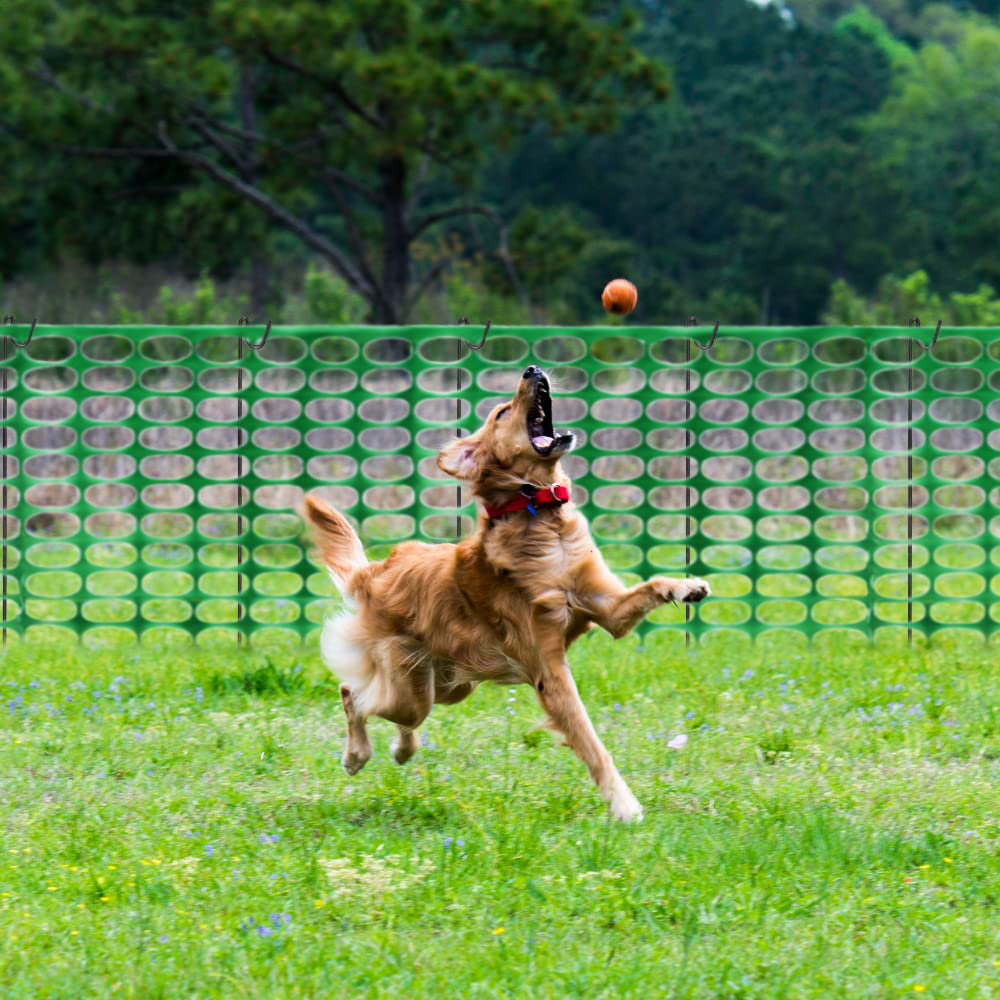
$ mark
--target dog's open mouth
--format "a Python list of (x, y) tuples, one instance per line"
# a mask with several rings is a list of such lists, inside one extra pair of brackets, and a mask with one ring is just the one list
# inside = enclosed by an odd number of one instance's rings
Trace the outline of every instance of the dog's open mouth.
[(552, 419), (552, 407), (550, 391), (547, 384), (543, 379), (539, 379), (534, 386), (534, 399), (529, 410), (527, 418), (527, 433), (535, 451), (542, 455), (547, 455), (551, 450), (554, 443), (554, 433)]
[(534, 385), (534, 398), (527, 416), (527, 432), (533, 448), (540, 456), (547, 456), (555, 452), (565, 450), (572, 445), (573, 438), (571, 434), (555, 436), (552, 417), (552, 402), (549, 387), (545, 378), (539, 378)]

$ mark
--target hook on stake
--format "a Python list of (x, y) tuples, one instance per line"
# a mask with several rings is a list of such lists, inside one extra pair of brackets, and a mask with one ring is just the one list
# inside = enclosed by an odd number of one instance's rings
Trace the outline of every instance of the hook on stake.
[[(936, 328), (931, 341), (928, 345), (915, 338), (911, 338), (924, 349), (929, 351), (935, 346), (938, 340), (942, 324), (940, 318), (937, 323)], [(911, 327), (921, 327), (920, 319), (917, 315), (910, 319), (908, 325)]]
[[(10, 336), (16, 348), (24, 348), (30, 343), (38, 320), (34, 318), (26, 340), (22, 343), (17, 341), (16, 337)], [(12, 325), (16, 325), (16, 317), (12, 314), (6, 314), (2, 320), (2, 326)]]
[[(707, 345), (700, 344), (692, 338), (688, 338), (696, 347), (705, 352), (711, 349), (714, 344), (718, 334), (719, 326), (718, 320), (714, 327), (711, 339)], [(696, 326), (700, 325), (698, 318), (694, 316), (690, 316), (687, 321), (687, 326)]]
[[(491, 320), (487, 320), (485, 328), (481, 339), (478, 346), (466, 340), (462, 341), (472, 350), (481, 350), (485, 343), (491, 327)], [(458, 319), (456, 325), (469, 325), (469, 317), (463, 316)]]
[[(487, 320), (479, 345), (474, 344), (463, 338), (459, 338), (458, 354), (456, 372), (456, 425), (455, 429), (456, 437), (461, 437), (461, 375), (463, 370), (461, 366), (461, 343), (471, 350), (480, 351), (485, 344), (491, 325), (491, 320)], [(456, 487), (456, 508), (462, 509), (462, 487), (460, 483)], [(460, 538), (462, 532), (461, 513), (456, 513), (456, 540)], [(457, 326), (469, 326), (469, 317), (463, 315), (456, 321)]]
[[(268, 320), (264, 334), (258, 344), (251, 343), (249, 339), (244, 337), (243, 339), (246, 344), (251, 350), (258, 351), (266, 344), (272, 325), (272, 321)], [(239, 319), (238, 326), (250, 326), (250, 318), (245, 316)]]

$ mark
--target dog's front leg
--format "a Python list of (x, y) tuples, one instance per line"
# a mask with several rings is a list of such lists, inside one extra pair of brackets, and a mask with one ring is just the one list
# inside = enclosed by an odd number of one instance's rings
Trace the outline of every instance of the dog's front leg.
[(592, 574), (581, 588), (580, 603), (598, 625), (605, 629), (615, 638), (620, 638), (629, 632), (651, 611), (665, 603), (696, 603), (710, 594), (709, 584), (698, 578), (674, 578), (658, 577), (625, 589), (610, 572)]
[(534, 615), (535, 637), (538, 641), (539, 661), (534, 683), (538, 697), (554, 728), (562, 734), (567, 745), (582, 759), (615, 818), (626, 822), (642, 820), (641, 806), (617, 770), (611, 757), (595, 731), (580, 697), (566, 658), (562, 628), (556, 613), (537, 607)]

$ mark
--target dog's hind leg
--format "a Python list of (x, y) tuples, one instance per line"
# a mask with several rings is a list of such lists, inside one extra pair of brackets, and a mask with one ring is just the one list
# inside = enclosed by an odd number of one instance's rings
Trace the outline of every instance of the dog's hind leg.
[(349, 775), (353, 775), (360, 771), (371, 757), (372, 750), (366, 727), (365, 718), (356, 712), (350, 689), (344, 684), (340, 688), (340, 695), (347, 722), (347, 739), (341, 763)]
[(415, 661), (411, 651), (395, 644), (386, 644), (381, 651), (380, 669), (384, 680), (377, 703), (372, 702), (371, 713), (395, 724), (398, 732), (391, 746), (392, 757), (399, 765), (407, 762), (419, 748), (418, 728), (429, 714), (434, 698), (434, 679), (432, 666), (419, 658)]
[[(425, 710), (429, 713), (428, 693), (432, 694), (433, 704), (454, 704), (463, 700), (475, 690), (477, 682), (452, 682), (453, 668), (442, 668), (446, 683), (442, 683), (442, 677), (426, 670), (408, 676), (406, 683), (397, 687), (395, 696), (397, 701), (393, 714), (398, 713), (400, 704), (405, 703), (415, 718)], [(391, 753), (397, 763), (404, 764), (414, 755), (419, 747), (418, 732), (416, 728), (397, 722), (398, 733), (391, 746)], [(430, 693), (431, 683), (434, 689)]]
[(399, 764), (404, 764), (414, 755), (419, 746), (418, 731), (399, 725), (397, 735), (392, 744), (391, 751), (394, 760)]

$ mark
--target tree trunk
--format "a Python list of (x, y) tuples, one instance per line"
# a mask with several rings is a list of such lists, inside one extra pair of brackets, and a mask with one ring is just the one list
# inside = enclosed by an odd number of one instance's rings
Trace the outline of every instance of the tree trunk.
[(405, 214), (406, 190), (406, 166), (402, 158), (388, 158), (379, 163), (380, 193), (384, 199), (382, 240), (383, 244), (382, 288), (381, 301), (374, 304), (373, 314), (376, 323), (394, 325), (406, 322), (406, 299), (409, 286), (409, 242)]
[(270, 260), (267, 254), (258, 252), (251, 255), (250, 296), (250, 315), (256, 319), (263, 317), (264, 312), (268, 305), (270, 282)]

